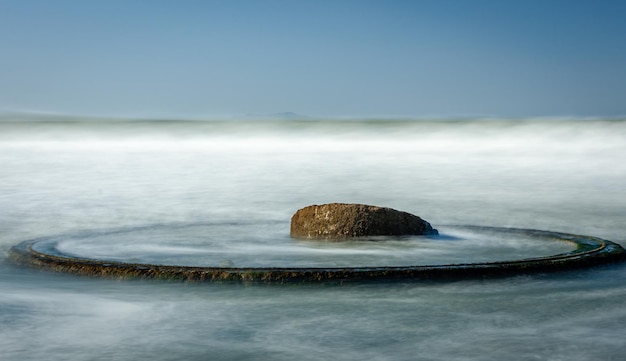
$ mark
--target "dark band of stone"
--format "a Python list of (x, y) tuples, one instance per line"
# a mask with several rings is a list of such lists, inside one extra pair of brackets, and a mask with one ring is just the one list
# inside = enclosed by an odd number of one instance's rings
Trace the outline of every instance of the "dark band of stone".
[(594, 237), (547, 231), (505, 228), (468, 226), (461, 228), (480, 230), (490, 230), (574, 243), (578, 249), (571, 252), (545, 257), (496, 262), (396, 267), (355, 267), (333, 268), (239, 268), (217, 267), (194, 267), (114, 262), (47, 254), (34, 250), (33, 245), (46, 239), (39, 239), (22, 242), (9, 250), (9, 259), (18, 264), (65, 273), (121, 279), (152, 279), (197, 282), (215, 282), (226, 281), (272, 283), (301, 282), (333, 282), (379, 280), (452, 280), (508, 276), (586, 268), (603, 264), (626, 261), (626, 251), (618, 244)]

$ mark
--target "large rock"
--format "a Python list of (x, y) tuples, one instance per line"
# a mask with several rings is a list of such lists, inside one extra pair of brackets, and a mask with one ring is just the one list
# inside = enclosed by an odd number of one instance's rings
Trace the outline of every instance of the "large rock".
[(297, 211), (291, 218), (291, 236), (299, 238), (344, 238), (366, 236), (405, 235), (430, 235), (439, 233), (429, 223), (419, 217), (409, 213), (396, 210), (390, 208), (359, 204), (331, 203), (332, 204), (314, 205), (308, 206)]

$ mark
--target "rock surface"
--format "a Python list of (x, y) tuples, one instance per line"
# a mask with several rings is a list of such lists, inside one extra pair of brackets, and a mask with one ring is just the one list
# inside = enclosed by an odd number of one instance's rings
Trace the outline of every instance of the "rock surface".
[(396, 210), (390, 208), (359, 204), (331, 203), (320, 205), (311, 205), (297, 211), (291, 218), (291, 236), (297, 238), (338, 239), (365, 236), (408, 235), (435, 235), (439, 233), (427, 222), (419, 217), (409, 213)]

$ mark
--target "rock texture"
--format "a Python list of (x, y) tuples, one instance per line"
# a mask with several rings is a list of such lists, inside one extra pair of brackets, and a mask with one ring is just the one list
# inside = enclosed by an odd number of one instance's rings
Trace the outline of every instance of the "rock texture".
[(408, 235), (430, 235), (439, 233), (429, 223), (419, 217), (409, 213), (396, 210), (390, 208), (359, 204), (331, 203), (332, 204), (314, 205), (308, 206), (297, 211), (291, 218), (291, 236), (298, 238), (338, 239), (365, 236)]

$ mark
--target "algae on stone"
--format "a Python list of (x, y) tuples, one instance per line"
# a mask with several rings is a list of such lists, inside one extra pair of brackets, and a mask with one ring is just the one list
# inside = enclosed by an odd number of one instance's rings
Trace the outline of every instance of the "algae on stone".
[(300, 209), (292, 216), (291, 221), (290, 233), (292, 237), (303, 238), (334, 239), (340, 239), (365, 236), (389, 236), (412, 235), (435, 235), (439, 233), (428, 222), (417, 216), (406, 212), (396, 210), (391, 208), (360, 204), (332, 203), (320, 205), (313, 205)]

